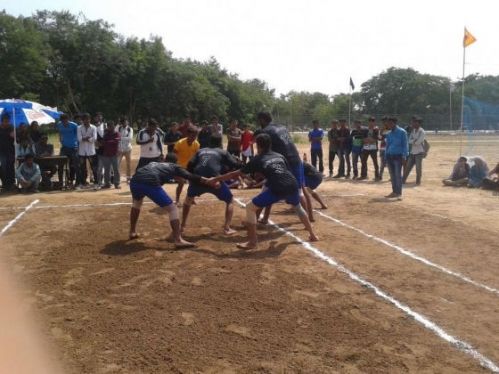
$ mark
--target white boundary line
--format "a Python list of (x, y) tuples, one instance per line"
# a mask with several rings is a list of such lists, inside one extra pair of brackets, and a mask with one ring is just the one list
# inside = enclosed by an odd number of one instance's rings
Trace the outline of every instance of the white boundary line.
[(37, 200), (32, 201), (28, 206), (24, 207), (24, 210), (18, 214), (15, 218), (8, 222), (6, 226), (0, 231), (0, 237), (4, 235), (20, 218), (35, 205), (39, 202), (38, 198)]
[(411, 251), (384, 239), (378, 237), (346, 223), (338, 219), (328, 215), (318, 210), (313, 210), (321, 216), (340, 225), (356, 232), (368, 238), (383, 244), (397, 251), (402, 254), (433, 268), (437, 269), (442, 272), (457, 278), (465, 282), (495, 294), (499, 297), (499, 290), (473, 280), (466, 276), (435, 263)]
[[(461, 351), (469, 355), (479, 362), (484, 367), (496, 373), (499, 373), (499, 367), (491, 360), (474, 349), (470, 344), (451, 335), (442, 328), (423, 315), (418, 313), (385, 292), (372, 283), (364, 279), (338, 262), (333, 258), (327, 255), (308, 242), (303, 240), (293, 233), (281, 227), (269, 219), (269, 223), (278, 230), (284, 233), (297, 241), (307, 250), (323, 261), (336, 268), (341, 272), (345, 273), (349, 278), (372, 291), (378, 296), (390, 303), (418, 322), (426, 328)], [(244, 207), (245, 205), (242, 201), (236, 198), (235, 200), (240, 206)]]

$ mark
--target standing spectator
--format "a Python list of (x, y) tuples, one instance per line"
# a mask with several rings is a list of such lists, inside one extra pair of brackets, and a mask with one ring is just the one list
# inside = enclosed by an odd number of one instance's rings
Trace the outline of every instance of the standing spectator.
[(41, 179), (41, 172), (38, 164), (34, 163), (33, 160), (34, 159), (33, 154), (26, 154), (22, 163), (16, 170), (16, 177), (18, 181), (21, 186), (22, 192), (39, 192), (38, 189)]
[[(68, 114), (62, 114), (60, 117), (60, 122), (55, 126), (59, 133), (59, 140), (61, 144), (60, 155), (68, 157), (70, 174), (69, 177), (69, 187), (72, 187), (75, 179), (79, 178), (79, 167), (78, 144), (78, 136), (77, 134), (78, 126), (75, 122), (70, 122)], [(59, 180), (63, 181), (63, 169), (59, 167)]]
[(323, 159), (322, 141), (324, 136), (324, 131), (320, 128), (320, 124), (318, 120), (313, 120), (312, 124), (313, 128), (308, 135), (309, 141), (311, 145), (311, 158), (312, 164), (317, 170), (317, 159), (319, 162), (319, 166), (318, 170), (322, 173), (324, 172)]
[[(329, 149), (328, 159), (329, 163), (329, 178), (333, 177), (334, 167), (333, 163), (338, 151), (339, 147), (339, 141), (338, 120), (335, 119), (331, 121), (331, 129), (328, 131)], [(337, 159), (340, 159), (339, 155)]]
[(210, 126), (212, 134), (212, 137), (215, 138), (215, 141), (217, 145), (217, 148), (223, 148), (222, 144), (223, 126), (218, 121), (218, 117), (216, 116), (212, 116), (211, 118), (211, 122)]
[(173, 153), (175, 143), (182, 138), (182, 133), (178, 130), (179, 126), (177, 122), (172, 122), (170, 126), (166, 132), (165, 133), (163, 141), (164, 143), (167, 147), (167, 153)]
[(244, 124), (243, 127), (243, 131), (241, 137), (241, 151), (243, 164), (249, 161), (253, 156), (254, 152), (253, 145), (254, 141), (254, 137), (253, 133), (249, 128), (248, 124)]
[(240, 157), (241, 143), (241, 136), (242, 132), (238, 127), (238, 121), (234, 119), (230, 121), (229, 127), (227, 130), (227, 141), (228, 139), (227, 147), (227, 151), (231, 154), (238, 158)]
[(397, 118), (392, 116), (387, 119), (387, 128), (391, 131), (386, 137), (386, 145), (385, 156), (387, 161), (387, 165), (390, 173), (392, 188), (392, 193), (386, 196), (388, 198), (397, 198), (401, 201), (402, 193), (402, 166), (408, 155), (408, 143), (407, 134), (405, 130), (397, 126)]
[(102, 177), (100, 176), (99, 184), (104, 188), (110, 188), (111, 167), (113, 170), (113, 183), (116, 189), (120, 189), (120, 174), (118, 162), (118, 150), (121, 138), (120, 133), (115, 131), (115, 124), (112, 120), (107, 123), (102, 142), (102, 154), (101, 159), (104, 169), (104, 184), (102, 184)]
[[(209, 148), (210, 144), (211, 134), (211, 130), (208, 125), (208, 122), (204, 119), (201, 123), (201, 128), (198, 135), (198, 141), (200, 144), (200, 148)], [(173, 148), (172, 146), (172, 150), (173, 152)], [(179, 140), (178, 138), (177, 141)]]
[(96, 157), (95, 165), (93, 169), (94, 173), (94, 183), (98, 183), (101, 179), (103, 177), (104, 169), (102, 158), (103, 150), (103, 137), (107, 126), (103, 121), (103, 117), (101, 112), (97, 112), (94, 118), (94, 126), (96, 127), (97, 135), (97, 140), (95, 143), (95, 148), (96, 152), (95, 159)]
[(0, 177), (2, 184), (2, 190), (7, 191), (12, 190), (15, 186), (15, 131), (13, 126), (10, 122), (10, 117), (7, 113), (3, 113), (1, 118), (0, 131)]
[(87, 160), (93, 173), (94, 189), (98, 189), (98, 174), (97, 165), (98, 161), (96, 154), (95, 144), (97, 140), (98, 136), (96, 127), (90, 123), (90, 115), (86, 113), (82, 115), (83, 124), (78, 129), (78, 140), (79, 144), (78, 149), (78, 154), (80, 162), (80, 168), (79, 179), (77, 189), (80, 189), (87, 184)]
[(127, 118), (121, 118), (119, 127), (118, 132), (120, 136), (120, 140), (118, 150), (118, 168), (120, 168), (123, 157), (125, 158), (126, 166), (126, 179), (128, 184), (131, 178), (131, 160), (132, 150), (133, 128), (129, 124)]
[(385, 115), (382, 120), (382, 129), (379, 136), (380, 144), (380, 164), (379, 181), (383, 180), (384, 168), (385, 170), (386, 162), (385, 152), (386, 148), (386, 136), (391, 131), (387, 129), (387, 118)]
[(416, 185), (420, 185), (422, 176), (422, 167), (423, 159), (425, 156), (424, 141), (425, 143), (425, 132), (421, 126), (422, 122), (421, 118), (417, 116), (413, 116), (412, 121), (412, 130), (409, 136), (409, 146), (410, 152), (407, 163), (404, 173), (403, 179), (403, 183), (406, 183), (408, 177), (411, 172), (415, 164), (416, 166)]
[[(199, 142), (196, 140), (198, 132), (196, 128), (193, 126), (189, 128), (187, 133), (187, 137), (181, 139), (175, 144), (174, 151), (177, 157), (177, 164), (186, 169), (189, 162), (199, 149), (200, 147)], [(180, 203), (180, 197), (185, 181), (184, 179), (178, 179), (178, 183), (176, 191), (176, 199), (175, 203), (178, 204)]]
[(183, 138), (187, 137), (188, 131), (191, 126), (193, 126), (192, 121), (190, 116), (187, 116), (179, 126), (178, 125), (177, 131), (180, 132), (181, 136), (181, 138)]
[[(338, 131), (338, 155), (340, 162), (339, 166), (338, 173), (334, 178), (339, 178), (341, 177), (350, 178), (351, 165), (350, 160), (351, 146), (350, 135), (350, 131), (344, 118), (339, 120), (340, 127)], [(347, 167), (347, 174), (345, 174), (345, 163)]]
[(362, 123), (358, 120), (354, 120), (354, 129), (352, 130), (350, 135), (352, 147), (351, 150), (352, 155), (352, 159), (353, 175), (354, 173), (353, 179), (358, 179), (358, 162), (362, 152), (364, 141), (365, 135), (365, 129), (362, 128)]
[(151, 162), (157, 162), (161, 161), (163, 154), (161, 139), (162, 139), (161, 134), (158, 129), (158, 124), (156, 120), (150, 119), (146, 127), (142, 129), (138, 132), (136, 141), (140, 146), (140, 156), (138, 164), (136, 170), (146, 165)]
[(368, 121), (368, 128), (365, 134), (364, 142), (361, 157), (362, 168), (361, 171), (361, 180), (367, 179), (367, 162), (369, 157), (371, 157), (375, 171), (375, 175), (374, 180), (379, 181), (378, 151), (378, 146), (379, 130), (376, 125), (376, 121), (374, 117), (370, 117)]
[(42, 134), (39, 129), (39, 125), (37, 121), (32, 121), (29, 130), (29, 135), (33, 144), (35, 144), (39, 142), (42, 136)]
[(30, 136), (29, 131), (25, 123), (21, 123), (17, 130), (16, 154), (18, 159), (24, 159), (25, 155), (34, 153), (33, 142)]

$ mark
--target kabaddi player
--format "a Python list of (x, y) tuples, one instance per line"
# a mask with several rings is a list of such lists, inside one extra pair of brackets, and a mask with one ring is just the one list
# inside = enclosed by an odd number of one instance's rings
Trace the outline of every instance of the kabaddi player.
[[(212, 137), (210, 140), (210, 148), (201, 148), (189, 162), (187, 170), (192, 173), (207, 178), (215, 177), (221, 175), (223, 170), (233, 170), (241, 168), (241, 162), (225, 150), (218, 148), (219, 140)], [(224, 231), (225, 235), (231, 235), (237, 232), (230, 227), (233, 214), (233, 195), (228, 185), (224, 182), (221, 183), (220, 188), (215, 188), (204, 185), (194, 181), (191, 181), (188, 188), (186, 198), (183, 205), (181, 231), (184, 230), (190, 210), (195, 198), (209, 192), (214, 195), (221, 201), (226, 203)]]
[(317, 241), (318, 237), (315, 234), (308, 218), (307, 214), (300, 204), (300, 187), (296, 179), (289, 169), (288, 164), (284, 156), (271, 150), (272, 141), (269, 135), (265, 134), (261, 134), (256, 137), (256, 142), (258, 155), (252, 159), (244, 166), (239, 170), (228, 173), (213, 179), (217, 181), (221, 181), (236, 178), (243, 174), (259, 173), (263, 174), (266, 180), (265, 188), (246, 205), (246, 219), (248, 234), (248, 241), (244, 243), (240, 243), (236, 246), (243, 249), (252, 249), (257, 247), (257, 231), (256, 227), (257, 221), (256, 211), (283, 200), (287, 203), (293, 206), (298, 216), (310, 235), (309, 237), (310, 241)]
[(321, 205), (321, 209), (328, 209), (327, 205), (323, 201), (321, 197), (315, 190), (323, 181), (323, 173), (319, 172), (315, 167), (307, 162), (303, 162), (304, 167), (305, 187), (313, 198)]
[(130, 181), (130, 188), (132, 196), (132, 206), (130, 214), (130, 228), (129, 239), (135, 239), (139, 237), (136, 231), (136, 227), (144, 197), (148, 197), (161, 208), (164, 213), (169, 215), (170, 224), (172, 232), (169, 238), (174, 241), (176, 248), (183, 248), (195, 246), (193, 244), (183, 239), (181, 235), (178, 209), (171, 199), (161, 186), (173, 178), (174, 179), (181, 178), (205, 184), (212, 187), (217, 187), (217, 182), (191, 173), (176, 164), (176, 156), (170, 153), (165, 159), (166, 162), (153, 162), (138, 169)]

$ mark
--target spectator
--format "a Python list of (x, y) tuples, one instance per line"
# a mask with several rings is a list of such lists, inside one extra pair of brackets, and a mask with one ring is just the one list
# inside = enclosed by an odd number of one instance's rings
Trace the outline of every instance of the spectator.
[(25, 155), (34, 153), (33, 143), (30, 137), (28, 129), (25, 124), (21, 124), (18, 129), (17, 135), (16, 152), (18, 159), (24, 159)]
[(464, 186), (468, 185), (470, 168), (467, 162), (467, 158), (463, 156), (458, 159), (453, 168), (453, 170), (450, 176), (442, 181), (445, 186), (450, 186), (457, 187)]
[[(364, 140), (365, 136), (366, 136), (365, 129), (362, 128), (362, 123), (358, 120), (354, 120), (354, 129), (352, 130), (350, 135), (352, 147), (351, 149), (352, 157), (352, 162), (353, 172), (354, 176), (353, 179), (358, 179), (358, 162), (362, 152)], [(367, 174), (367, 169), (366, 172)]]
[(99, 184), (104, 188), (110, 188), (111, 167), (113, 170), (113, 183), (116, 189), (120, 189), (120, 172), (118, 162), (118, 150), (121, 138), (120, 133), (115, 131), (115, 124), (112, 120), (107, 123), (102, 142), (102, 154), (101, 159), (104, 169), (104, 184), (102, 184), (102, 178), (99, 174), (100, 179)]
[(21, 186), (22, 192), (39, 192), (38, 187), (41, 180), (41, 173), (38, 164), (33, 162), (33, 154), (26, 154), (22, 163), (16, 170), (16, 177), (18, 182)]
[(178, 127), (177, 131), (180, 132), (181, 136), (181, 138), (183, 138), (187, 137), (188, 131), (191, 126), (193, 126), (193, 124), (190, 116), (187, 116), (184, 120)]
[(484, 179), (488, 176), (489, 170), (488, 165), (482, 157), (478, 156), (474, 156), (472, 157), (468, 157), (468, 162), (470, 165), (469, 179), (468, 183), (468, 187), (473, 188), (477, 188), (481, 187)]
[[(208, 127), (208, 122), (204, 120), (204, 121), (201, 122), (201, 129), (199, 132), (198, 137), (198, 141), (200, 145), (200, 148), (209, 148), (210, 144), (211, 134), (211, 130), (209, 126)], [(172, 144), (172, 148), (171, 152), (169, 149), (169, 153), (174, 151), (173, 150), (173, 146)], [(179, 140), (178, 138), (175, 142)]]
[(173, 153), (175, 143), (182, 138), (182, 133), (178, 130), (179, 126), (177, 122), (172, 122), (170, 126), (166, 132), (165, 133), (163, 141), (164, 143), (167, 147), (167, 153)]
[(392, 193), (386, 196), (388, 198), (395, 198), (402, 199), (402, 166), (408, 155), (408, 145), (407, 134), (405, 130), (397, 126), (397, 118), (392, 116), (387, 118), (387, 128), (391, 131), (386, 137), (386, 145), (385, 156), (387, 161), (387, 165), (390, 173), (392, 188)]
[(37, 121), (32, 121), (29, 130), (29, 135), (33, 144), (35, 144), (39, 142), (42, 136), (42, 134), (39, 129), (39, 125)]
[[(198, 132), (197, 128), (193, 126), (187, 131), (187, 137), (180, 140), (175, 144), (174, 151), (177, 157), (177, 164), (186, 169), (190, 160), (196, 153), (200, 147), (199, 142), (196, 140)], [(185, 181), (184, 179), (178, 179), (178, 183), (176, 191), (176, 204), (180, 204), (180, 197)], [(214, 144), (218, 146), (218, 140), (214, 139)]]
[(323, 158), (322, 142), (324, 135), (324, 131), (320, 128), (320, 124), (318, 120), (313, 120), (312, 124), (313, 128), (308, 135), (309, 141), (311, 145), (311, 158), (312, 164), (317, 170), (317, 161), (319, 161), (319, 167), (318, 169), (320, 173), (324, 173)]
[(78, 153), (80, 164), (80, 168), (77, 189), (80, 189), (87, 184), (87, 160), (93, 173), (94, 190), (99, 188), (98, 181), (99, 180), (98, 173), (98, 159), (96, 155), (95, 143), (96, 143), (98, 136), (96, 127), (90, 123), (90, 115), (86, 113), (82, 115), (83, 125), (78, 128), (78, 140), (79, 144), (78, 149)]
[(486, 189), (495, 190), (499, 190), (499, 163), (498, 163), (493, 170), (490, 171), (488, 175), (482, 182), (482, 188)]
[(131, 162), (132, 150), (133, 128), (129, 124), (127, 118), (121, 118), (119, 127), (118, 132), (120, 136), (120, 140), (118, 150), (118, 168), (120, 168), (123, 157), (125, 158), (126, 166), (126, 179), (128, 184), (131, 178)]
[(421, 126), (422, 122), (421, 118), (417, 116), (413, 116), (411, 126), (412, 130), (409, 136), (409, 144), (410, 152), (407, 164), (405, 170), (403, 179), (403, 183), (405, 183), (415, 164), (416, 166), (416, 185), (420, 185), (422, 176), (422, 163), (425, 156), (424, 141), (425, 143), (425, 132)]
[(378, 146), (379, 130), (376, 124), (376, 120), (374, 117), (370, 117), (368, 121), (368, 128), (365, 134), (366, 135), (363, 142), (363, 147), (361, 155), (361, 161), (362, 165), (361, 174), (361, 180), (367, 179), (367, 172), (368, 168), (367, 163), (369, 157), (371, 157), (373, 163), (375, 174), (374, 180), (380, 180), (379, 174), (378, 157)]
[(97, 133), (97, 140), (94, 145), (95, 145), (95, 166), (93, 167), (94, 175), (94, 183), (98, 183), (101, 179), (104, 172), (104, 168), (102, 159), (103, 149), (103, 138), (105, 130), (107, 126), (105, 122), (103, 121), (103, 117), (101, 112), (97, 112), (94, 118), (94, 125), (96, 129)]
[(138, 164), (136, 170), (146, 165), (151, 162), (158, 162), (162, 160), (163, 152), (161, 140), (162, 138), (161, 134), (158, 128), (158, 124), (156, 120), (150, 119), (147, 124), (147, 127), (143, 128), (138, 132), (136, 141), (140, 146), (140, 156)]
[(6, 113), (1, 115), (0, 132), (0, 179), (2, 183), (2, 187), (3, 191), (9, 191), (15, 188), (15, 131), (10, 121), (10, 116)]
[[(60, 117), (60, 122), (56, 124), (56, 128), (59, 133), (59, 140), (61, 144), (60, 155), (68, 157), (70, 168), (69, 183), (72, 188), (76, 176), (79, 176), (79, 167), (78, 144), (78, 136), (77, 132), (78, 128), (77, 124), (69, 121), (69, 116), (63, 113)], [(62, 175), (63, 171), (61, 167), (59, 170), (59, 180), (63, 181)]]
[[(338, 131), (338, 155), (340, 162), (338, 170), (338, 174), (333, 178), (339, 178), (341, 177), (350, 178), (351, 167), (350, 158), (351, 148), (350, 135), (350, 131), (344, 118), (339, 120), (340, 127)], [(345, 163), (347, 167), (347, 174), (345, 174)]]
[[(39, 142), (34, 145), (35, 151), (35, 157), (38, 158), (50, 157), (54, 155), (54, 146), (48, 143), (48, 137), (45, 133), (41, 137)], [(50, 189), (52, 186), (51, 180), (53, 176), (57, 171), (57, 166), (53, 164), (44, 165), (44, 163), (40, 162), (41, 177), (42, 177), (41, 185), (46, 188)]]
[(53, 144), (49, 144), (48, 141), (48, 135), (44, 134), (42, 134), (39, 142), (34, 145), (35, 152), (35, 156), (38, 157), (49, 157), (54, 155), (54, 148)]
[[(338, 151), (339, 147), (339, 139), (338, 120), (331, 120), (331, 128), (328, 132), (329, 148), (329, 178), (333, 177), (334, 167), (333, 163)], [(338, 155), (338, 159), (340, 158)]]
[(217, 116), (213, 116), (211, 117), (211, 121), (210, 128), (212, 133), (212, 137), (214, 138), (217, 143), (217, 148), (224, 148), (222, 147), (222, 143), (223, 125), (218, 122), (218, 118)]
[(241, 151), (243, 164), (247, 162), (253, 157), (254, 153), (253, 145), (254, 141), (254, 135), (247, 124), (243, 124), (243, 131), (241, 137)]
[(242, 132), (238, 127), (238, 121), (234, 119), (230, 121), (229, 127), (227, 130), (227, 141), (228, 139), (227, 147), (227, 151), (231, 154), (238, 158), (240, 157), (241, 143), (241, 136)]
[(384, 168), (385, 170), (386, 162), (385, 152), (386, 148), (386, 136), (391, 131), (387, 129), (386, 118), (388, 117), (384, 117), (382, 121), (382, 129), (379, 135), (380, 145), (380, 152), (379, 156), (380, 160), (380, 164), (379, 181), (383, 180)]

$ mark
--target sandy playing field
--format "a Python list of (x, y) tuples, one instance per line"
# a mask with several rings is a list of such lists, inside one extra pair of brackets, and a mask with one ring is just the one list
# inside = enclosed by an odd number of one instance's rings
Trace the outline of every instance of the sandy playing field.
[[(130, 194), (125, 185), (123, 190), (64, 192), (4, 196), (0, 197), (0, 229), (35, 199), (40, 199), (0, 239), (0, 247), (8, 266), (24, 286), (23, 299), (38, 319), (40, 329), (68, 373), (225, 373), (246, 372), (273, 373), (448, 372), (453, 373), (492, 372), (499, 364), (499, 195), (490, 191), (441, 187), (441, 179), (448, 176), (459, 153), (457, 139), (451, 136), (432, 136), (431, 153), (424, 163), (423, 185), (415, 187), (411, 175), (402, 201), (387, 201), (382, 197), (391, 191), (389, 182), (325, 181), (319, 189), (327, 201), (328, 209), (315, 212), (315, 228), (322, 241), (308, 245), (306, 232), (283, 203), (273, 209), (274, 226), (260, 227), (260, 249), (240, 252), (234, 244), (244, 238), (243, 209), (237, 206), (234, 221), (238, 234), (230, 238), (221, 235), (224, 205), (205, 194), (193, 208), (185, 237), (199, 244), (194, 250), (175, 250), (165, 239), (170, 230), (166, 220), (152, 204), (145, 204), (139, 225), (141, 240), (127, 242)], [(465, 142), (464, 150), (485, 156), (490, 166), (499, 161), (499, 137), (483, 136)], [(239, 190), (234, 193), (244, 203), (256, 191)], [(164, 187), (173, 194), (173, 185)]]

